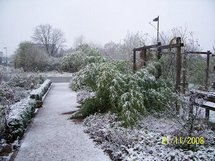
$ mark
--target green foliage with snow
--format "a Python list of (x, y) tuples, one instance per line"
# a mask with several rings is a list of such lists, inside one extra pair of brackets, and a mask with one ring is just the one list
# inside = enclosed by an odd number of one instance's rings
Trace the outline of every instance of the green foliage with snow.
[(107, 79), (110, 79), (117, 75), (117, 71), (119, 73), (124, 73), (128, 72), (127, 63), (128, 62), (122, 61), (115, 61), (113, 62), (108, 62), (96, 63), (92, 63), (87, 65), (82, 69), (74, 75), (73, 80), (71, 83), (71, 88), (74, 90), (86, 89), (90, 91), (95, 91), (99, 88), (97, 87), (101, 87), (101, 82), (99, 82), (103, 79), (105, 79), (104, 77), (108, 77)]
[(75, 72), (79, 70), (83, 67), (87, 65), (87, 64), (94, 63), (104, 62), (105, 61), (103, 57), (100, 54), (98, 50), (87, 45), (83, 45), (78, 47), (76, 51), (70, 54), (67, 54), (63, 59), (61, 65), (61, 69), (64, 71), (71, 72)]
[(37, 108), (37, 103), (38, 99), (36, 96), (40, 97), (41, 98), (44, 96), (51, 84), (51, 82), (50, 80), (46, 80), (40, 87), (34, 90), (30, 93), (30, 97), (29, 97), (22, 99), (18, 102), (12, 105), (8, 111), (9, 111), (6, 118), (7, 118), (6, 139), (9, 141), (13, 141), (17, 139), (17, 137), (21, 137), (23, 134), (26, 128), (30, 122), (32, 117), (33, 117), (35, 110), (36, 106)]
[(27, 126), (30, 122), (32, 117), (35, 110), (36, 105), (36, 101), (34, 99), (26, 98), (24, 99), (21, 100), (21, 101), (14, 104), (10, 107), (10, 111), (7, 117), (7, 121), (6, 136), (6, 140), (11, 141), (11, 142), (17, 139), (17, 137), (21, 137)]
[[(172, 86), (163, 80), (156, 80), (154, 75), (156, 75), (156, 67), (153, 65), (149, 65), (149, 67), (145, 69), (142, 69), (134, 74), (127, 68), (126, 62), (106, 62), (102, 63), (93, 63), (88, 65), (84, 68), (77, 72), (72, 81), (71, 84), (72, 89), (75, 90), (86, 89), (95, 92), (95, 96), (84, 101), (80, 110), (71, 117), (75, 118), (78, 112), (79, 117), (84, 110), (83, 118), (93, 113), (97, 112), (101, 112), (112, 111), (118, 114), (118, 116), (122, 121), (125, 126), (133, 126), (136, 122), (139, 117), (143, 115), (148, 111), (154, 110), (159, 111), (164, 109), (164, 104), (169, 103), (177, 97), (173, 94), (173, 90)], [(92, 109), (89, 111), (87, 110)]]

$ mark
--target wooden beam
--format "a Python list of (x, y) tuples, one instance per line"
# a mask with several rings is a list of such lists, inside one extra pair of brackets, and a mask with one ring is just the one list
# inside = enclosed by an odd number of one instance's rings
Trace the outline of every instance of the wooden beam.
[(157, 46), (158, 44), (154, 45), (152, 45), (140, 47), (138, 48), (134, 48), (133, 51), (141, 51), (145, 49), (157, 48)]
[(180, 44), (172, 44), (168, 45), (158, 46), (158, 48), (163, 49), (167, 49), (179, 47), (183, 47), (185, 45), (182, 43), (178, 43)]
[(134, 48), (133, 51), (141, 51), (145, 49), (157, 48), (160, 49), (168, 49), (172, 48), (181, 47), (185, 45), (183, 43), (177, 44), (163, 45), (162, 46), (158, 43), (159, 44), (153, 45), (145, 46), (137, 48)]
[(204, 105), (199, 105), (200, 107), (214, 111), (215, 111), (215, 108), (210, 106)]
[(189, 51), (184, 53), (191, 54), (210, 54), (208, 55), (212, 54), (210, 51), (204, 52), (193, 51)]
[(211, 52), (209, 50), (207, 53), (207, 59), (206, 72), (205, 85), (205, 89), (208, 90), (208, 84), (209, 74), (209, 70), (210, 56)]

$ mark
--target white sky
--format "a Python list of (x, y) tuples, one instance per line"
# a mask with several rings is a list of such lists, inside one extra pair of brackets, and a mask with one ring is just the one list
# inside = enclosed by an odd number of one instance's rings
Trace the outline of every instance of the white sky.
[(160, 16), (160, 30), (166, 32), (170, 31), (174, 27), (186, 27), (194, 33), (194, 37), (199, 40), (202, 50), (212, 50), (213, 45), (215, 46), (215, 0), (0, 0), (0, 51), (6, 51), (2, 48), (7, 46), (9, 55), (13, 53), (21, 41), (30, 40), (34, 27), (40, 24), (50, 24), (57, 28), (61, 29), (64, 33), (67, 41), (67, 47), (73, 46), (74, 39), (81, 35), (85, 37), (87, 41), (103, 45), (108, 42), (111, 41), (119, 42), (126, 36), (127, 32), (138, 32), (149, 33), (151, 36), (156, 37), (156, 30), (149, 24), (155, 17)]

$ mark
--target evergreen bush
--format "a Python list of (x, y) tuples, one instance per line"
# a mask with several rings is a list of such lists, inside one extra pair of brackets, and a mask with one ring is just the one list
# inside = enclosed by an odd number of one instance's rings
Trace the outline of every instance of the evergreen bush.
[(173, 102), (177, 97), (173, 92), (173, 87), (170, 83), (163, 80), (162, 79), (158, 80), (155, 79), (156, 71), (156, 65), (150, 64), (148, 68), (142, 69), (134, 74), (129, 70), (126, 62), (120, 61), (115, 62), (91, 63), (76, 73), (71, 83), (71, 88), (76, 91), (83, 89), (95, 92), (95, 96), (84, 101), (79, 111), (72, 115), (72, 118), (75, 118), (80, 115), (84, 117), (97, 112), (102, 112), (111, 111), (116, 113), (126, 127), (132, 127), (136, 123), (138, 118), (146, 113), (146, 111), (156, 110), (157, 111), (161, 111), (165, 109), (165, 104), (169, 104)]
[(93, 63), (97, 63), (104, 62), (105, 60), (100, 54), (98, 50), (94, 48), (92, 48), (88, 46), (80, 46), (76, 51), (70, 54), (67, 54), (63, 59), (61, 65), (61, 70), (68, 72), (76, 72), (80, 70), (80, 69), (88, 64)]

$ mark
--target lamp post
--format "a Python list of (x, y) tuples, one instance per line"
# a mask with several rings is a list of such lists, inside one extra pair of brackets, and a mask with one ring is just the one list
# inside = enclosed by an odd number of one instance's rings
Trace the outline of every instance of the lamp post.
[(4, 47), (4, 48), (6, 52), (6, 67), (7, 65), (7, 47)]
[(152, 20), (155, 22), (157, 22), (157, 44), (159, 41), (159, 16), (155, 18)]
[[(160, 46), (161, 44), (159, 41), (159, 16), (153, 19), (154, 22), (157, 22), (157, 45)], [(161, 56), (161, 49), (159, 48), (157, 48), (157, 56), (158, 62), (160, 60)], [(158, 79), (158, 77), (159, 79), (162, 74), (162, 70), (160, 66), (158, 68), (158, 73), (156, 78)]]

